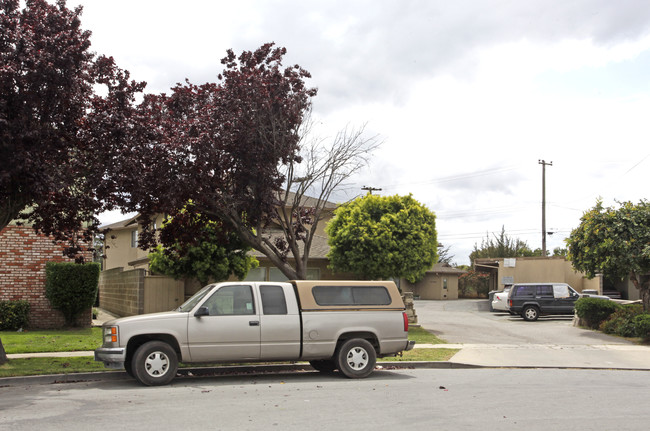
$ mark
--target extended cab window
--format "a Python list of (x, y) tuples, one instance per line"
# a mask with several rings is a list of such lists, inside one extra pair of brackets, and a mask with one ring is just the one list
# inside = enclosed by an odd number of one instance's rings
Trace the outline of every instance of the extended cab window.
[(283, 288), (281, 286), (273, 285), (262, 285), (260, 288), (263, 314), (268, 315), (287, 315), (287, 306)]
[(251, 286), (237, 286), (225, 286), (216, 291), (202, 306), (207, 307), (209, 311), (209, 315), (255, 315), (255, 309)]
[(312, 291), (315, 300), (318, 305), (387, 305), (391, 304), (391, 299), (387, 289), (383, 286), (332, 286), (322, 285), (322, 286), (313, 286)]

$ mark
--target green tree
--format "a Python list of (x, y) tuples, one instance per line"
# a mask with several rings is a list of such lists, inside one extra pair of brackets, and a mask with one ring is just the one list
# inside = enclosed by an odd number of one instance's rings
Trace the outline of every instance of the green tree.
[[(493, 234), (494, 238), (490, 238), (488, 234), (482, 242), (480, 249), (476, 243), (469, 257), (471, 262), (478, 258), (501, 258), (534, 256), (536, 254), (530, 248), (526, 242), (519, 239), (515, 239), (508, 236), (505, 232), (505, 228), (503, 226), (501, 232), (498, 236)], [(542, 255), (540, 250), (539, 255)]]
[(225, 280), (232, 274), (241, 279), (245, 278), (249, 270), (258, 267), (258, 262), (256, 258), (247, 254), (252, 248), (246, 245), (234, 231), (229, 229), (221, 222), (197, 213), (193, 205), (190, 204), (166, 221), (160, 230), (161, 243), (167, 246), (157, 245), (149, 255), (150, 261), (150, 269), (155, 272), (171, 276), (175, 278), (197, 278), (201, 284), (207, 284), (210, 280), (219, 281)]
[(583, 215), (579, 226), (573, 230), (566, 242), (568, 246), (568, 256), (575, 269), (585, 272), (588, 277), (593, 278), (598, 272), (610, 278), (622, 280), (628, 277), (641, 294), (645, 311), (650, 310), (650, 205), (645, 199), (636, 204), (629, 202), (620, 203), (619, 208), (605, 207), (599, 199), (594, 207)]
[(437, 235), (435, 225), (435, 214), (417, 201), (410, 195), (385, 197), (373, 195), (366, 195), (338, 208), (326, 228), (331, 249), (328, 255), (331, 268), (338, 272), (352, 272), (363, 278), (372, 279), (383, 279), (403, 277), (410, 282), (415, 282), (421, 279), (426, 271), (432, 267), (437, 260)]

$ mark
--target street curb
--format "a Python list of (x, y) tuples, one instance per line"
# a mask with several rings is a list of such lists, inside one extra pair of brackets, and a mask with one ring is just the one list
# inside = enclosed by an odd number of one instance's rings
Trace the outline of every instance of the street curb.
[[(316, 372), (309, 364), (273, 364), (269, 365), (250, 365), (215, 367), (180, 368), (177, 372), (177, 378), (188, 378), (225, 375), (266, 374), (286, 372)], [(101, 371), (95, 372), (11, 377), (0, 378), (0, 387), (24, 385), (35, 385), (100, 381), (114, 381), (132, 379), (125, 371)], [(453, 369), (484, 368), (480, 366), (448, 362), (378, 362), (376, 371), (387, 371), (395, 369)]]
[[(407, 361), (403, 362), (378, 362), (376, 372), (404, 369), (547, 369), (580, 370), (636, 371), (650, 372), (650, 369), (638, 368), (600, 367), (544, 366), (488, 366), (445, 361)], [(252, 365), (212, 367), (182, 368), (178, 370), (176, 379), (191, 379), (201, 377), (235, 375), (261, 375), (288, 372), (317, 372), (308, 364), (272, 364), (270, 365)], [(0, 388), (23, 385), (36, 385), (108, 381), (133, 380), (125, 371), (101, 371), (99, 372), (61, 374), (34, 376), (24, 376), (0, 378)]]

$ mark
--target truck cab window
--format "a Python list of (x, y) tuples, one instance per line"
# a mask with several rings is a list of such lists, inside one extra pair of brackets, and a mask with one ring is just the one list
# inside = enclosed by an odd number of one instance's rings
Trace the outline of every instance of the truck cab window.
[(255, 310), (252, 291), (250, 286), (235, 285), (237, 286), (225, 286), (216, 291), (203, 305), (208, 308), (211, 316), (216, 315), (255, 315)]

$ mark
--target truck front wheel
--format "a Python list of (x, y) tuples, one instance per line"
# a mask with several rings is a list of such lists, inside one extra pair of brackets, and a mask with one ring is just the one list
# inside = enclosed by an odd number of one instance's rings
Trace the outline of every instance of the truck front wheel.
[(350, 339), (341, 345), (337, 352), (336, 356), (340, 371), (348, 378), (363, 378), (368, 376), (374, 369), (376, 361), (376, 353), (374, 348), (371, 343), (364, 339)]
[(177, 355), (173, 348), (167, 343), (159, 341), (150, 341), (139, 347), (135, 353), (132, 360), (132, 371), (136, 380), (145, 385), (150, 386), (164, 385), (169, 383), (175, 377), (178, 365), (178, 360)]

